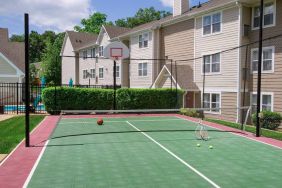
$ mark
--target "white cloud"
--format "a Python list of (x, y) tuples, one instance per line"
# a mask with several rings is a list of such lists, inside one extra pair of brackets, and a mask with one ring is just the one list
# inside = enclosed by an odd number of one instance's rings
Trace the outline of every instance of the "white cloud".
[(10, 0), (4, 2), (6, 3), (1, 3), (0, 10), (0, 16), (6, 16), (10, 17), (17, 16), (23, 16), (24, 13), (29, 13), (30, 21), (31, 24), (41, 28), (48, 29), (52, 29), (58, 31), (64, 31), (68, 29), (73, 29), (73, 26), (78, 24), (82, 18), (88, 17), (91, 12), (91, 7), (90, 0)]
[(173, 0), (160, 0), (163, 5), (168, 7), (172, 7), (173, 5)]

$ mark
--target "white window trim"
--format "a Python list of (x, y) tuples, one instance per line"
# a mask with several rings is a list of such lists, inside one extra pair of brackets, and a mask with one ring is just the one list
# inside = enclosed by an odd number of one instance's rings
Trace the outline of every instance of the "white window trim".
[[(265, 73), (274, 73), (275, 67), (275, 46), (270, 46), (266, 47), (263, 47), (262, 50), (272, 49), (272, 70), (270, 70), (264, 71), (263, 68), (263, 56), (262, 59), (262, 71), (260, 72)], [(253, 71), (253, 52), (257, 50), (258, 52), (258, 48), (252, 48), (251, 51), (251, 72), (252, 74), (256, 74), (259, 72), (257, 71)]]
[[(95, 68), (91, 68), (90, 71), (91, 79), (95, 79), (96, 75), (96, 69)], [(94, 77), (92, 77), (91, 69), (92, 70), (94, 70)]]
[[(222, 97), (221, 92), (204, 92), (206, 93), (202, 93), (202, 102), (201, 100), (202, 104), (204, 99), (204, 94), (209, 94), (210, 96), (210, 103), (211, 104), (212, 104), (212, 99), (211, 95), (214, 94), (219, 94), (219, 100), (220, 98), (219, 103), (219, 107), (220, 109), (221, 107), (222, 101), (221, 103)], [(205, 111), (203, 112), (210, 114), (218, 114), (216, 115), (221, 114), (221, 109), (218, 111), (220, 112)], [(211, 107), (211, 105), (210, 105), (210, 109)]]
[[(98, 47), (98, 53), (99, 57), (104, 57), (104, 46), (102, 45)], [(100, 50), (101, 46), (103, 48), (102, 53), (102, 55), (100, 55)]]
[[(261, 92), (261, 101), (260, 108), (262, 111), (262, 96), (265, 95), (271, 95), (271, 103), (272, 101), (271, 106), (271, 110), (273, 113), (274, 109), (274, 93), (272, 92)], [(257, 96), (257, 92), (252, 92), (250, 98), (251, 99), (250, 102), (250, 106), (253, 106), (252, 102), (253, 98), (253, 95), (256, 94)]]
[[(99, 67), (98, 70), (98, 78), (101, 80), (103, 80), (105, 76), (104, 73), (105, 75), (104, 67)], [(100, 77), (100, 69), (103, 69), (103, 77)]]
[[(223, 19), (222, 21), (223, 17), (223, 11), (216, 11), (218, 12), (214, 12), (207, 14), (203, 15), (202, 18), (202, 37), (206, 37), (216, 35), (223, 33), (223, 27), (222, 29), (223, 23), (222, 25)], [(212, 33), (212, 15), (216, 14), (219, 13), (220, 13), (221, 20), (220, 27), (220, 31), (218, 32)], [(211, 33), (209, 34), (204, 34), (204, 17), (205, 17), (207, 16), (211, 16)]]
[[(88, 57), (88, 51), (87, 50), (83, 50), (82, 53), (83, 60), (86, 60)], [(86, 52), (86, 57), (85, 55)]]
[[(150, 39), (149, 41), (150, 37), (150, 32), (146, 32), (138, 34), (138, 48), (141, 49), (148, 49), (149, 47), (149, 43)], [(143, 38), (146, 33), (148, 36), (148, 43), (147, 47), (144, 47), (144, 40), (142, 43), (142, 47), (139, 46), (139, 41), (140, 43), (139, 38), (141, 35), (142, 37)]]
[[(116, 78), (120, 78), (121, 77), (121, 66), (120, 65), (116, 65), (116, 68), (119, 67), (119, 71), (118, 71), (119, 72), (119, 76), (116, 76)], [(116, 70), (117, 70), (117, 69)]]
[[(274, 3), (274, 10), (273, 14), (274, 14), (273, 20), (273, 24), (265, 26), (264, 25), (263, 23), (263, 28), (267, 28), (276, 26), (276, 13), (277, 15), (276, 6), (276, 0), (268, 0), (270, 1), (265, 1), (264, 4), (266, 4), (272, 2)], [(252, 30), (257, 30), (260, 28), (258, 27), (254, 27), (254, 8), (260, 5), (258, 4), (256, 4), (256, 5), (252, 7)], [(264, 18), (263, 21), (264, 23)]]
[[(87, 69), (83, 69), (82, 72), (82, 77), (84, 80), (87, 79), (88, 79), (87, 74), (88, 74), (88, 70)], [(84, 78), (84, 71), (86, 71), (86, 77)]]
[[(96, 48), (94, 47), (90, 49), (90, 56), (93, 58), (97, 57), (96, 56)], [(93, 49), (95, 53), (93, 54), (92, 54), (92, 53)], [(95, 55), (93, 56), (91, 55)]]
[[(138, 63), (137, 68), (137, 73), (138, 77), (143, 77), (144, 79), (144, 77), (148, 77), (149, 76), (148, 71), (148, 67), (149, 63), (147, 62), (142, 62)], [(147, 75), (144, 76), (143, 73), (143, 65), (142, 68), (142, 75), (140, 76), (139, 73), (139, 64), (142, 64), (146, 63), (147, 63)]]
[(221, 67), (222, 61), (222, 53), (219, 51), (214, 51), (216, 52), (204, 53), (201, 54), (202, 58), (201, 69), (201, 73), (202, 77), (204, 74), (203, 70), (204, 60), (204, 56), (211, 56), (218, 53), (220, 54), (220, 66), (219, 64), (220, 71), (218, 72), (213, 72), (205, 73), (206, 76), (213, 75), (221, 75), (222, 73), (222, 65)]

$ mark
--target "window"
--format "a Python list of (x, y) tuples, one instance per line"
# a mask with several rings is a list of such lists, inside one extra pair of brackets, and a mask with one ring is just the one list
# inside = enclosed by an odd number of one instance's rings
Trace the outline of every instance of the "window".
[[(263, 22), (263, 26), (272, 26), (274, 25), (275, 17), (275, 6), (274, 2), (264, 3), (264, 11)], [(258, 6), (253, 8), (253, 28), (258, 28), (260, 23), (260, 7)]]
[(88, 71), (87, 70), (83, 70), (83, 79), (87, 79), (88, 75)]
[(119, 78), (120, 76), (120, 66), (116, 66), (116, 77)]
[(208, 109), (204, 111), (211, 112), (220, 112), (220, 94), (214, 93), (205, 93), (203, 98), (204, 102), (204, 108), (206, 108)]
[[(271, 107), (273, 106), (272, 103), (273, 103), (272, 100), (272, 95), (270, 94), (262, 93), (261, 98), (261, 105), (260, 107), (263, 112), (263, 110), (272, 111), (273, 108)], [(256, 112), (257, 102), (257, 94), (252, 94), (252, 108), (253, 112)]]
[(147, 63), (139, 63), (138, 66), (138, 75), (141, 76), (147, 76)]
[(208, 15), (203, 17), (203, 35), (206, 35), (220, 32), (221, 30), (221, 13), (214, 13), (216, 14)]
[(144, 34), (139, 35), (139, 48), (144, 48), (148, 47), (149, 34), (148, 33), (144, 33)]
[[(274, 47), (265, 47), (263, 48), (262, 61), (262, 72), (271, 72), (273, 71), (274, 63)], [(253, 72), (257, 72), (258, 70), (258, 58), (259, 56), (258, 49), (253, 49), (252, 52), (252, 70)]]
[(87, 54), (88, 56), (87, 51), (88, 50), (84, 50), (83, 53), (83, 59), (87, 59)]
[(99, 56), (102, 57), (104, 56), (103, 51), (103, 49), (104, 51), (103, 46), (99, 46)]
[(95, 78), (95, 69), (90, 69), (90, 78)]
[(91, 56), (93, 59), (96, 55), (96, 50), (97, 49), (93, 48), (91, 50)]
[(104, 78), (104, 68), (99, 68), (99, 78)]
[(204, 63), (203, 61), (203, 71), (201, 72), (206, 73), (219, 73), (220, 71), (220, 53), (216, 53), (218, 54), (208, 55), (204, 56), (203, 59)]

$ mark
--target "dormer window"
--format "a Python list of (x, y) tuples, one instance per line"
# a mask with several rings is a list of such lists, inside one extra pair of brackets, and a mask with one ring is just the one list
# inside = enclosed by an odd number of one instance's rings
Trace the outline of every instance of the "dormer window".
[(88, 50), (84, 50), (83, 53), (83, 59), (87, 59), (87, 54), (88, 56), (87, 51)]
[[(263, 22), (263, 26), (266, 27), (274, 26), (275, 24), (275, 6), (274, 2), (269, 2), (264, 4), (264, 11)], [(257, 6), (253, 8), (253, 29), (257, 29), (259, 27), (260, 21), (260, 6)]]
[(103, 49), (104, 51), (103, 46), (99, 46), (99, 57), (103, 57), (104, 56), (103, 51)]

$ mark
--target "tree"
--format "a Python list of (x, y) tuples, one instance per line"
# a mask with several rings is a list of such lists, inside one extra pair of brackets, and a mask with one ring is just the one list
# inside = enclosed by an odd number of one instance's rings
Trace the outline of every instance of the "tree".
[(75, 31), (82, 32), (87, 32), (92, 33), (99, 34), (101, 26), (104, 25), (113, 25), (113, 23), (111, 22), (107, 22), (107, 16), (108, 15), (97, 12), (89, 16), (89, 18), (83, 19), (81, 21), (82, 28), (81, 26), (75, 26), (74, 29)]
[(51, 40), (52, 39), (48, 39), (46, 43), (46, 48), (44, 52), (42, 57), (43, 65), (43, 74), (46, 79), (46, 82), (52, 84), (60, 84), (61, 82), (61, 60), (60, 53), (63, 42), (64, 37), (64, 33), (59, 33), (56, 38), (53, 44)]
[(14, 34), (10, 37), (10, 41), (13, 42), (24, 42), (24, 35), (18, 35)]
[(136, 16), (130, 17), (128, 17), (124, 19), (119, 19), (115, 21), (115, 24), (120, 27), (124, 27), (131, 28), (147, 23), (155, 20), (159, 20), (167, 16), (171, 15), (171, 13), (166, 11), (158, 11), (153, 7), (149, 7), (151, 8), (146, 8), (144, 9), (140, 8), (135, 15)]
[(30, 83), (34, 83), (37, 75), (37, 70), (34, 64), (30, 64), (29, 68), (30, 74)]

